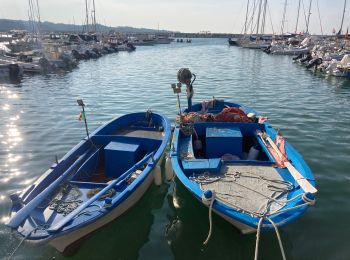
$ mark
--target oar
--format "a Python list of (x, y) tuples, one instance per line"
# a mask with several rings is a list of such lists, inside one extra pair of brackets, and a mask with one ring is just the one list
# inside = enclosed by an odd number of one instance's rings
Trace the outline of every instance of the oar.
[(14, 215), (6, 224), (8, 226), (12, 228), (17, 228), (23, 221), (28, 215), (30, 215), (33, 210), (38, 206), (46, 199), (50, 196), (50, 195), (61, 183), (75, 168), (82, 161), (89, 152), (90, 151), (87, 151), (78, 158), (62, 175), (53, 182), (39, 194), (34, 198)]
[(62, 228), (64, 226), (82, 211), (98, 199), (110, 189), (118, 183), (124, 180), (125, 178), (126, 177), (132, 173), (138, 168), (145, 163), (153, 156), (153, 152), (147, 155), (128, 170), (119, 177), (118, 178), (114, 180), (109, 184), (84, 203), (82, 204), (53, 226), (46, 230), (49, 232), (56, 232)]
[[(289, 171), (293, 177), (304, 191), (307, 192), (312, 193), (316, 193), (317, 189), (299, 172), (289, 161), (285, 161), (284, 164)], [(281, 158), (285, 157), (283, 155), (277, 146), (271, 138), (267, 133), (262, 133), (262, 132), (258, 130), (257, 133), (261, 138), (262, 140), (266, 139), (274, 150), (275, 150), (277, 154), (280, 158)]]

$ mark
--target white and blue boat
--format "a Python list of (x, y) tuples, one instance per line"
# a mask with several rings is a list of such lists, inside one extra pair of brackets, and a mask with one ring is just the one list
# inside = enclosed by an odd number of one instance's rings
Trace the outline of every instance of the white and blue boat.
[(213, 99), (209, 102), (194, 105), (189, 109), (184, 110), (178, 117), (173, 136), (170, 152), (172, 167), (177, 177), (184, 186), (201, 202), (237, 228), (244, 234), (256, 232), (274, 230), (278, 233), (277, 228), (285, 226), (297, 219), (315, 202), (315, 195), (317, 191), (315, 187), (315, 180), (312, 172), (303, 158), (267, 121), (263, 121), (257, 112), (250, 108), (242, 105)]
[(155, 174), (160, 174), (160, 168), (159, 164), (168, 143), (171, 133), (171, 125), (167, 118), (161, 114), (149, 112), (141, 113), (128, 114), (112, 120), (99, 128), (77, 145), (56, 164), (52, 165), (35, 183), (19, 194), (11, 195), (12, 203), (9, 220), (7, 224), (21, 239), (34, 244), (50, 244), (60, 251), (63, 252), (80, 239), (115, 219), (133, 206), (143, 195), (151, 185)]

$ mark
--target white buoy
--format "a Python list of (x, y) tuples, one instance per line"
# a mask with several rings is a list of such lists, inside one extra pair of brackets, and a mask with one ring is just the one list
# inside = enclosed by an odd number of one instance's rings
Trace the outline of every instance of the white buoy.
[(154, 183), (158, 186), (160, 186), (162, 183), (161, 169), (162, 168), (158, 165), (157, 164), (153, 170), (154, 179)]
[(165, 167), (166, 173), (166, 177), (167, 181), (169, 181), (173, 179), (174, 173), (173, 169), (172, 168), (171, 159), (172, 158), (168, 157), (166, 159)]

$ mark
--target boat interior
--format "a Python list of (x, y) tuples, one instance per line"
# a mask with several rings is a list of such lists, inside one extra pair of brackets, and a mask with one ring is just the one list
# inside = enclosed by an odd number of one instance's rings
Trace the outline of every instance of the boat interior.
[[(180, 129), (179, 147), (178, 147), (182, 161), (182, 165), (186, 174), (192, 174), (194, 168), (201, 166), (204, 168), (209, 165), (215, 173), (219, 171), (219, 164), (223, 161), (227, 163), (232, 163), (252, 165), (271, 165), (275, 162), (265, 146), (257, 135), (255, 130), (264, 130), (264, 124), (246, 123), (230, 123), (212, 122), (210, 123), (197, 123), (193, 124), (193, 132), (189, 135), (184, 134)], [(257, 150), (253, 155), (252, 149)]]
[[(147, 155), (157, 150), (162, 142), (163, 130), (155, 127), (128, 126), (128, 127), (119, 128), (110, 135), (106, 134), (97, 134), (91, 137), (91, 152), (86, 156), (87, 158), (81, 166), (76, 171), (69, 182), (80, 187), (87, 185), (96, 184), (100, 186), (105, 186), (111, 181), (120, 177), (122, 174)], [(124, 184), (130, 184), (127, 179)], [(143, 170), (141, 166), (139, 170)], [(118, 186), (123, 187), (123, 185)]]
[(286, 169), (278, 168), (274, 167), (275, 161), (262, 141), (257, 135), (256, 130), (265, 130), (265, 124), (245, 123), (235, 123), (208, 122), (204, 123), (195, 123), (191, 134), (185, 131), (180, 130), (179, 136), (178, 153), (180, 156), (180, 166), (189, 180), (199, 184), (202, 190), (215, 190), (217, 199), (236, 208), (254, 215), (259, 216), (267, 212), (271, 213), (275, 212), (284, 206), (289, 191), (294, 189), (292, 182), (287, 178)]
[[(52, 172), (42, 181), (37, 186), (35, 191), (28, 190), (23, 197), (26, 201), (40, 194), (40, 191), (56, 180), (61, 175), (67, 174), (67, 177), (52, 194), (52, 196), (44, 199), (39, 207), (36, 208), (20, 230), (31, 230), (30, 226), (35, 226), (43, 223), (52, 225), (63, 219), (67, 215), (80, 205), (108, 186), (112, 182), (117, 182), (88, 207), (102, 207), (108, 197), (113, 198), (127, 188), (142, 172), (153, 155), (150, 155), (157, 151), (162, 142), (163, 132), (162, 127), (133, 125), (128, 127), (119, 128), (110, 135), (102, 131), (90, 137), (92, 142), (87, 141), (82, 145), (72, 154), (65, 158), (58, 164), (51, 167)], [(127, 171), (142, 160), (142, 163), (129, 174), (125, 175)], [(40, 234), (32, 234), (32, 236), (40, 236)]]

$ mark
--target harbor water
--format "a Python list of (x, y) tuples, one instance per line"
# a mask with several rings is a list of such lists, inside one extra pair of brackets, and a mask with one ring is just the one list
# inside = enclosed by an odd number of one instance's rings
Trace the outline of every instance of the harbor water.
[[(139, 47), (132, 53), (114, 53), (95, 60), (80, 62), (79, 67), (69, 72), (51, 75), (36, 75), (26, 76), (19, 82), (0, 82), (0, 220), (0, 259), (8, 256), (20, 243), (5, 225), (10, 205), (9, 194), (25, 188), (41, 175), (55, 160), (56, 155), (59, 159), (85, 136), (84, 124), (78, 120), (80, 109), (75, 101), (81, 97), (86, 105), (86, 114), (90, 131), (116, 116), (131, 112), (151, 110), (163, 113), (173, 121), (178, 110), (176, 98), (169, 84), (176, 83), (176, 74), (179, 68), (188, 67), (196, 74), (194, 102), (198, 102), (216, 97), (251, 106), (268, 117), (270, 121), (304, 157), (314, 173), (319, 191), (316, 204), (295, 222), (280, 230), (287, 259), (350, 259), (349, 236), (350, 194), (350, 84), (348, 80), (315, 75), (310, 71), (292, 62), (291, 57), (267, 55), (261, 51), (229, 47), (225, 39), (195, 39), (190, 43), (175, 43), (150, 47)], [(208, 210), (192, 197), (179, 182), (165, 182), (158, 188), (154, 184), (137, 205), (121, 217), (84, 240), (76, 253), (68, 258), (49, 246), (33, 247), (24, 243), (15, 251), (14, 259), (254, 259), (255, 235), (242, 235), (232, 226), (217, 216), (213, 217), (213, 232), (208, 246), (202, 246), (209, 229)], [(261, 237), (258, 259), (282, 259), (275, 233), (264, 233)], [(182, 93), (182, 107), (187, 104)]]

